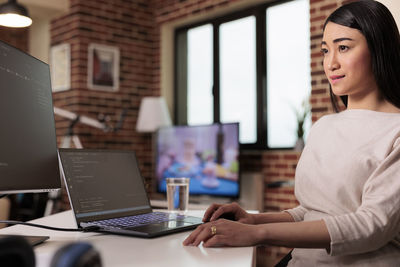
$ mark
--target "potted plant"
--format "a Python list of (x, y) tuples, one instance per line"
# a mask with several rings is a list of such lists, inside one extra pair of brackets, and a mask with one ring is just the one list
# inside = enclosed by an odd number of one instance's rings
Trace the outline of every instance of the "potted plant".
[(311, 110), (310, 104), (309, 101), (309, 96), (302, 101), (301, 108), (299, 109), (295, 109), (296, 116), (297, 122), (297, 139), (294, 148), (295, 151), (302, 151), (305, 145), (304, 138), (304, 124)]

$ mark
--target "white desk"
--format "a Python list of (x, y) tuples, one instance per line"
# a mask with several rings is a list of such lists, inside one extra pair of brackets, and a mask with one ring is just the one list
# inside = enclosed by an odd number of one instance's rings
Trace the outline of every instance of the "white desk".
[[(122, 236), (91, 233), (69, 232), (54, 231), (19, 225), (1, 229), (0, 234), (46, 235), (51, 237), (46, 242), (35, 247), (36, 262), (38, 267), (48, 267), (52, 256), (59, 247), (70, 242), (79, 241), (85, 241), (89, 242), (100, 251), (101, 256), (104, 267), (141, 266), (172, 266), (176, 267), (183, 266), (188, 266), (192, 267), (199, 266), (215, 267), (228, 266), (248, 267), (255, 266), (255, 248), (251, 247), (235, 248), (205, 248), (200, 245), (199, 247), (186, 247), (182, 245), (183, 240), (188, 236), (190, 232), (186, 232), (174, 234), (152, 239), (146, 239)], [(76, 227), (72, 211), (68, 211), (38, 219), (31, 222), (58, 227)], [(190, 215), (202, 217), (203, 211), (190, 211)]]

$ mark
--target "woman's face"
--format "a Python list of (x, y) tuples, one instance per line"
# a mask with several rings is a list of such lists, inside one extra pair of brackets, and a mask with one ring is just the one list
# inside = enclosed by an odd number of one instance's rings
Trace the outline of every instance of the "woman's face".
[(325, 28), (321, 45), (322, 47), (322, 52), (324, 56), (323, 63), (325, 73), (331, 85), (334, 95), (348, 95), (349, 98), (361, 100), (371, 93), (377, 93), (377, 87), (371, 65), (371, 58), (366, 39), (361, 32), (355, 29), (329, 22)]

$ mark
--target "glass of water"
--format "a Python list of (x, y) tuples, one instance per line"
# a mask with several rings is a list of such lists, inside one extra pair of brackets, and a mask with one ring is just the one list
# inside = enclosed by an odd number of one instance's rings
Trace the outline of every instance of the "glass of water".
[(189, 190), (189, 184), (190, 178), (166, 178), (167, 190), (167, 195), (168, 209), (169, 211), (178, 212), (184, 212), (188, 210)]

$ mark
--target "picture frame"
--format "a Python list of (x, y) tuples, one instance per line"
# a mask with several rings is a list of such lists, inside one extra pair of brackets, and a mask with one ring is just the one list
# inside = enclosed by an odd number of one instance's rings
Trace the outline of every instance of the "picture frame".
[(68, 90), (71, 88), (71, 49), (69, 43), (65, 43), (57, 45), (51, 47), (50, 52), (51, 81), (52, 85), (52, 92), (56, 92)]
[(112, 91), (117, 91), (119, 88), (119, 65), (120, 55), (119, 48), (117, 47), (98, 44), (90, 44), (88, 48), (88, 75), (87, 82), (88, 88), (93, 90)]

